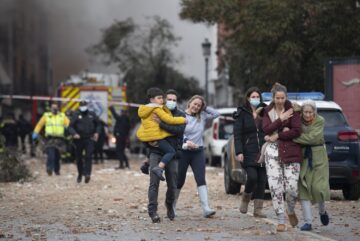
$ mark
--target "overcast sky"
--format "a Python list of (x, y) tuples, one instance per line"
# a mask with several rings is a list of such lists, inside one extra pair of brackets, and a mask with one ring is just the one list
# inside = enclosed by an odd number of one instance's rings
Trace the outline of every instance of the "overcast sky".
[[(63, 0), (59, 1), (49, 0), (41, 0), (45, 7), (46, 11), (49, 16), (49, 26), (51, 39), (54, 70), (54, 76), (56, 80), (65, 78), (70, 74), (78, 73), (88, 67), (90, 71), (103, 71), (99, 67), (90, 60), (89, 56), (85, 53), (84, 49), (98, 42), (101, 35), (101, 30), (110, 25), (115, 19), (120, 20), (124, 20), (129, 17), (132, 17), (136, 23), (144, 23), (147, 16), (158, 15), (166, 19), (173, 25), (175, 34), (182, 38), (177, 49), (174, 51), (176, 55), (182, 57), (183, 61), (178, 67), (186, 76), (195, 76), (203, 85), (204, 75), (204, 61), (201, 49), (201, 44), (206, 37), (210, 39), (214, 34), (214, 28), (201, 24), (194, 24), (188, 21), (184, 21), (179, 19), (180, 6), (178, 0)], [(211, 65), (209, 69), (214, 69)]]

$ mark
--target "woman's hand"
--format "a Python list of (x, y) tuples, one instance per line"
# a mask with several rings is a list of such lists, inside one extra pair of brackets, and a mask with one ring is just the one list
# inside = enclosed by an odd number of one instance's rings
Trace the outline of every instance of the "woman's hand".
[(290, 128), (286, 127), (284, 127), (282, 131), (285, 132), (290, 131)]
[(292, 107), (291, 109), (290, 107), (290, 109), (286, 111), (281, 113), (279, 117), (281, 121), (284, 121), (292, 117), (294, 112)]
[(241, 153), (236, 156), (236, 160), (242, 163), (244, 160), (244, 155)]
[(189, 140), (187, 140), (186, 143), (189, 149), (197, 149), (198, 147), (198, 145)]
[(278, 139), (278, 134), (277, 133), (272, 135), (271, 135), (269, 139), (269, 142), (276, 142)]
[(157, 114), (153, 114), (152, 119), (159, 124), (160, 124), (161, 121), (158, 115)]

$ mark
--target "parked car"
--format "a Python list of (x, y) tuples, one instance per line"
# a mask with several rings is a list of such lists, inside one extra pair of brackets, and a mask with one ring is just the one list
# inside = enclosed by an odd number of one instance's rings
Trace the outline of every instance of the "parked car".
[[(351, 127), (349, 125), (344, 115), (340, 106), (334, 102), (330, 101), (325, 101), (315, 100), (318, 112), (325, 120), (324, 134), (327, 151), (329, 159), (330, 188), (334, 190), (342, 190), (343, 195), (346, 200), (358, 200), (360, 196), (360, 147), (359, 134)], [(226, 145), (222, 150), (222, 157), (224, 164), (224, 182), (226, 194), (235, 194), (239, 192), (242, 184), (244, 184), (246, 179), (246, 174), (239, 164), (235, 159), (233, 143), (233, 135), (228, 141)], [(300, 105), (304, 102), (300, 100), (295, 100)]]
[(221, 161), (221, 152), (228, 139), (232, 135), (233, 131), (233, 125), (234, 119), (231, 117), (236, 110), (236, 108), (222, 108), (220, 109), (216, 109), (220, 112), (221, 116), (208, 122), (206, 125), (206, 129), (204, 132), (204, 140), (205, 154), (207, 161), (211, 166), (215, 166), (219, 165), (223, 168), (223, 164)]

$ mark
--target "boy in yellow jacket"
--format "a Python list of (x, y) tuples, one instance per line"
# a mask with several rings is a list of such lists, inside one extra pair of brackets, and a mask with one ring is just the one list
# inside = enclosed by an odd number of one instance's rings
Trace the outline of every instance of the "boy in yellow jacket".
[(175, 150), (166, 139), (168, 137), (172, 135), (164, 130), (160, 128), (159, 124), (153, 120), (153, 114), (157, 115), (162, 121), (168, 124), (185, 124), (187, 120), (183, 117), (173, 117), (168, 109), (163, 106), (164, 102), (163, 96), (164, 96), (163, 91), (158, 88), (151, 88), (147, 90), (147, 95), (150, 101), (150, 103), (146, 105), (141, 105), (138, 110), (138, 114), (141, 119), (141, 124), (137, 132), (137, 136), (139, 140), (153, 144), (152, 142), (156, 142), (160, 150), (164, 153), (158, 166), (153, 168), (151, 171), (157, 176), (158, 176), (160, 180), (164, 181), (163, 172), (166, 165), (176, 154)]

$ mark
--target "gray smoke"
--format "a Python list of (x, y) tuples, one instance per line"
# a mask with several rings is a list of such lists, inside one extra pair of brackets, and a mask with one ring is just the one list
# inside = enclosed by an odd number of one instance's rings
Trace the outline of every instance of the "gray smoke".
[(182, 57), (183, 62), (179, 69), (187, 75), (192, 75), (199, 79), (203, 79), (204, 73), (203, 66), (204, 62), (201, 52), (201, 42), (204, 38), (209, 36), (209, 30), (203, 25), (197, 25), (187, 22), (179, 20), (178, 14), (180, 10), (179, 1), (159, 0), (0, 0), (0, 7), (1, 9), (13, 2), (20, 1), (28, 1), (38, 4), (39, 8), (43, 10), (44, 15), (47, 20), (47, 36), (45, 36), (48, 40), (53, 72), (54, 81), (57, 83), (71, 74), (75, 74), (86, 69), (97, 72), (113, 72), (118, 70), (113, 67), (111, 68), (102, 66), (86, 53), (85, 49), (95, 44), (100, 40), (101, 34), (101, 30), (110, 25), (115, 19), (120, 20), (124, 20), (129, 17), (132, 17), (136, 23), (145, 23), (148, 16), (158, 15), (168, 20), (174, 27), (174, 33), (182, 38), (178, 48), (174, 51), (176, 55)]

